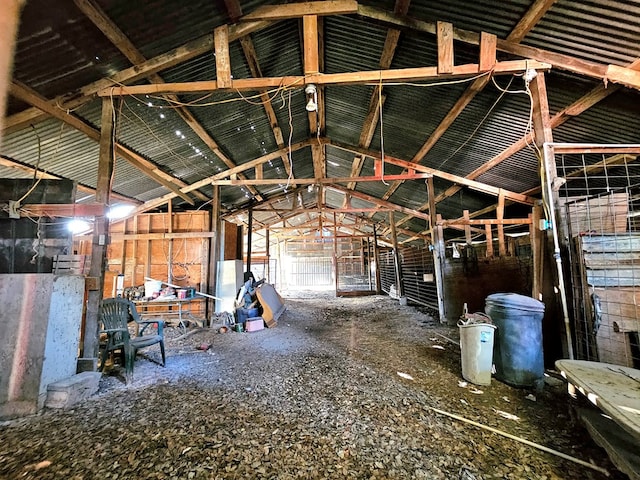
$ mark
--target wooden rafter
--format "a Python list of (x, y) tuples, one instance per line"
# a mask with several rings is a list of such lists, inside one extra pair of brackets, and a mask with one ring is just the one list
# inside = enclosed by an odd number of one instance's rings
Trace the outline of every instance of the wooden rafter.
[[(53, 107), (69, 110), (74, 109), (93, 100), (98, 91), (110, 88), (115, 85), (125, 84), (134, 82), (187, 61), (212, 50), (213, 46), (213, 36), (209, 34), (196, 39), (176, 48), (104, 78), (91, 83), (77, 90), (56, 97), (47, 102)], [(30, 108), (6, 118), (3, 130), (5, 134), (14, 132), (31, 124), (46, 119), (47, 115), (40, 109)], [(261, 21), (238, 24), (229, 27), (229, 41), (233, 41), (251, 33), (259, 31), (269, 26), (272, 22)]]
[[(100, 131), (89, 125), (85, 121), (74, 115), (52, 106), (42, 97), (34, 91), (25, 86), (14, 81), (10, 86), (10, 93), (15, 97), (31, 105), (41, 109), (50, 115), (78, 130), (96, 142), (100, 142)], [(158, 182), (189, 203), (193, 205), (194, 201), (187, 195), (179, 190), (187, 184), (175, 178), (164, 172), (157, 166), (146, 159), (120, 144), (116, 143), (114, 145), (116, 153), (137, 168), (146, 175)]]
[(247, 21), (268, 20), (272, 21), (279, 20), (283, 20), (302, 17), (306, 15), (330, 15), (353, 14), (357, 13), (358, 9), (357, 1), (353, 0), (332, 0), (328, 1), (323, 1), (296, 3), (281, 5), (267, 5), (259, 7), (250, 13), (240, 18), (241, 21)]
[(506, 40), (515, 43), (520, 43), (524, 38), (535, 26), (557, 0), (536, 0), (530, 7), (507, 37)]

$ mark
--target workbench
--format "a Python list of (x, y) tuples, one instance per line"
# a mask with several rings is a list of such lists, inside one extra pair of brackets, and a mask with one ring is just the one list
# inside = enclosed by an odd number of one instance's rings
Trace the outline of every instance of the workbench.
[(200, 296), (190, 298), (184, 299), (170, 299), (138, 300), (133, 302), (136, 306), (137, 311), (141, 318), (161, 318), (166, 321), (166, 317), (177, 317), (179, 327), (186, 330), (186, 326), (184, 322), (185, 316), (202, 327), (203, 322), (203, 318), (197, 318), (193, 316), (192, 311), (194, 305), (199, 307), (206, 299)]

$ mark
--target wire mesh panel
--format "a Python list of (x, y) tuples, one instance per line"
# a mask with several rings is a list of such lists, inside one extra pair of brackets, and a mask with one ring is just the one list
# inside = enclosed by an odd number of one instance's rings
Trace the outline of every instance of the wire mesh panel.
[(640, 351), (638, 334), (640, 326), (640, 225), (637, 220), (640, 215), (640, 165), (636, 164), (636, 156), (616, 155), (607, 157), (595, 155), (566, 155), (557, 157), (558, 175), (567, 180), (559, 190), (559, 202), (562, 207), (564, 233), (569, 242), (568, 254), (571, 273), (571, 288), (570, 292), (577, 358), (636, 367), (640, 367)]
[(372, 278), (372, 271), (370, 262), (372, 255), (372, 247), (367, 239), (338, 238), (336, 246), (336, 262), (337, 290), (341, 292), (364, 291), (375, 291), (375, 279)]
[(333, 252), (332, 243), (324, 241), (301, 241), (299, 242), (287, 242), (286, 247), (286, 255), (282, 265), (283, 274), (286, 279), (286, 284), (290, 286), (303, 287), (325, 287), (332, 286), (334, 282), (333, 271)]
[(391, 294), (392, 286), (395, 291), (396, 285), (396, 276), (394, 254), (392, 250), (388, 250), (379, 252), (379, 265), (381, 284), (381, 290), (388, 294)]

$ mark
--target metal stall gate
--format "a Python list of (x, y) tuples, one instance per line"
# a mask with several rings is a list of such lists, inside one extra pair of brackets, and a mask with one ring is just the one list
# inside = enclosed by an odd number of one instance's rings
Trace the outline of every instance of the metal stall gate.
[(374, 275), (371, 266), (371, 262), (373, 258), (373, 246), (368, 238), (355, 238), (339, 237), (335, 239), (336, 241), (335, 251), (336, 261), (336, 290), (338, 294), (346, 294), (352, 292), (375, 292), (376, 288)]
[(334, 282), (333, 271), (333, 245), (332, 240), (323, 239), (316, 241), (287, 241), (285, 245), (285, 258), (282, 263), (282, 268), (283, 282), (290, 287), (317, 288), (327, 288), (333, 286)]
[[(403, 293), (410, 302), (438, 311), (438, 297), (435, 279), (435, 270), (433, 254), (428, 248), (405, 247), (400, 249), (401, 268), (403, 281)], [(396, 276), (393, 250), (380, 252), (380, 267), (382, 290), (393, 297), (396, 288)]]

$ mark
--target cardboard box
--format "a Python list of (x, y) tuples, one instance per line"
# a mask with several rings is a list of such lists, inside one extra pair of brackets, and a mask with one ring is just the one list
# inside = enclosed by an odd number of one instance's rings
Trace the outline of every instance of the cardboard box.
[(245, 324), (245, 331), (247, 332), (251, 332), (258, 331), (264, 329), (264, 321), (263, 317), (251, 317), (253, 318), (248, 318)]

